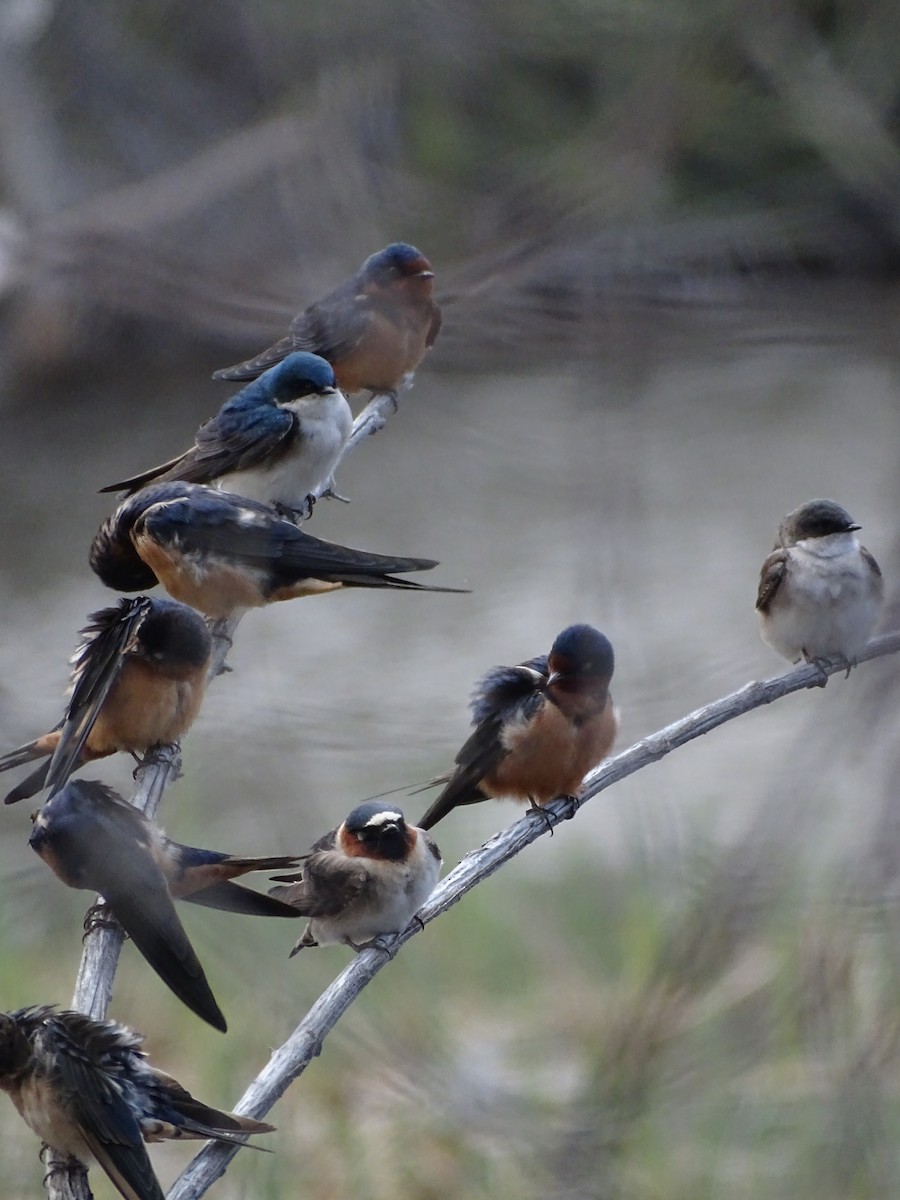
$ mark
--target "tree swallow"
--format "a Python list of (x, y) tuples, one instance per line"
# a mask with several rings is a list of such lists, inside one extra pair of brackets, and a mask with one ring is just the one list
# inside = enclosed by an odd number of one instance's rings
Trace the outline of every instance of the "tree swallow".
[(817, 499), (805, 503), (785, 517), (780, 525), (774, 549), (762, 565), (756, 603), (762, 639), (777, 652), (792, 662), (844, 661), (849, 672), (872, 634), (882, 608), (884, 587), (881, 572), (873, 556), (859, 542), (855, 534), (860, 528), (846, 510), (832, 500)]
[(131, 478), (103, 487), (100, 492), (126, 491), (130, 496), (150, 482), (175, 480), (216, 485), (229, 492), (276, 507), (281, 514), (293, 517), (307, 515), (313, 504), (316, 490), (330, 481), (332, 470), (352, 430), (352, 414), (344, 394), (335, 387), (334, 373), (328, 362), (314, 353), (291, 353), (225, 403), (218, 414), (200, 428), (193, 447), (178, 457)]

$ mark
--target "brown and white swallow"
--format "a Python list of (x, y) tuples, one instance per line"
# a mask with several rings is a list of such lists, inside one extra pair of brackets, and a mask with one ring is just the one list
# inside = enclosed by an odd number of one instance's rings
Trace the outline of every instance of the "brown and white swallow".
[(775, 547), (762, 565), (756, 602), (762, 640), (791, 662), (844, 662), (850, 670), (870, 638), (882, 609), (884, 589), (882, 574), (874, 558), (855, 536), (860, 527), (843, 507), (832, 500), (818, 499), (805, 503), (785, 517), (780, 525)]
[(424, 830), (408, 825), (401, 811), (380, 801), (369, 801), (355, 808), (340, 825), (318, 840), (312, 848), (299, 873), (273, 877), (289, 885), (270, 889), (270, 895), (296, 907), (300, 914), (310, 918), (307, 928), (291, 952), (291, 957), (303, 948), (342, 942), (357, 950), (380, 936), (402, 932), (436, 886), (442, 861), (438, 847)]

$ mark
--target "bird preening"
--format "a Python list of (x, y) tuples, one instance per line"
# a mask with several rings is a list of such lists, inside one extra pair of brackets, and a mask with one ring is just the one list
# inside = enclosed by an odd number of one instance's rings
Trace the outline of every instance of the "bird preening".
[[(230, 622), (245, 610), (332, 591), (357, 589), (362, 620), (367, 590), (466, 594), (466, 590), (404, 578), (439, 566), (433, 558), (388, 555), (327, 542), (299, 527), (315, 513), (316, 498), (333, 490), (335, 467), (358, 438), (345, 392), (396, 395), (418, 367), (442, 328), (431, 263), (417, 248), (398, 241), (371, 255), (353, 276), (297, 314), (284, 338), (214, 377), (244, 384), (196, 433), (193, 444), (173, 459), (101, 489), (126, 493), (92, 538), (89, 564), (103, 585), (128, 594), (161, 586), (168, 596), (125, 598), (90, 615), (75, 656), (70, 695), (61, 719), (46, 732), (0, 758), (0, 772), (39, 762), (6, 796), (6, 804), (48, 792), (32, 816), (29, 845), (64, 885), (96, 893), (159, 979), (198, 1017), (224, 1034), (227, 1020), (181, 918), (180, 900), (237, 915), (306, 921), (288, 956), (329, 944), (359, 951), (404, 933), (441, 877), (442, 855), (428, 831), (456, 810), (493, 799), (515, 800), (549, 824), (544, 807), (562, 796), (572, 799), (571, 816), (585, 795), (584, 779), (613, 752), (619, 717), (610, 692), (616, 659), (610, 637), (582, 621), (513, 651), (549, 650), (511, 666), (494, 666), (478, 679), (471, 702), (472, 727), (445, 773), (428, 785), (442, 789), (417, 823), (382, 798), (363, 801), (301, 854), (242, 855), (182, 844), (102, 781), (71, 778), (80, 768), (122, 751), (138, 758), (181, 741), (199, 713), (214, 662), (211, 622)], [(164, 1200), (144, 1143), (163, 1139), (204, 1138), (235, 1146), (274, 1128), (259, 1120), (211, 1108), (146, 1060), (141, 1037), (125, 1026), (47, 1004), (0, 1013), (0, 1085), (37, 1136), (60, 1153), (100, 1165), (125, 1200)], [(878, 565), (856, 536), (860, 527), (835, 500), (811, 500), (785, 516), (760, 575), (756, 606), (763, 640), (789, 661), (853, 667), (877, 624), (885, 589)], [(236, 880), (264, 871), (274, 886), (262, 892)]]

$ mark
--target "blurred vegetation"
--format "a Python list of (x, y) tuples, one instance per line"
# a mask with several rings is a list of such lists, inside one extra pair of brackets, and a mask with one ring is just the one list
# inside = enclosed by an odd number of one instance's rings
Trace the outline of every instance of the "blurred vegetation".
[[(840, 309), (858, 280), (885, 287), (887, 340), (892, 340), (900, 231), (900, 8), (891, 0), (725, 2), (422, 0), (176, 3), (118, 0), (17, 0), (0, 11), (0, 367), (8, 403), (56, 408), (103, 399), (106, 417), (131, 417), (129, 381), (140, 370), (166, 390), (263, 345), (295, 309), (344, 277), (373, 249), (403, 236), (433, 258), (448, 318), (430, 363), (450, 371), (635, 349), (628, 332), (636, 311), (654, 327), (686, 310), (710, 317), (710, 346), (741, 328), (741, 305)], [(832, 781), (820, 761), (786, 803), (783, 779), (760, 768), (760, 806), (727, 847), (705, 838), (703, 816), (725, 800), (729, 780), (707, 798), (682, 847), (582, 845), (578, 821), (557, 835), (531, 876), (514, 864), (417, 938), (366, 992), (274, 1114), (276, 1155), (241, 1154), (214, 1196), (375, 1200), (538, 1196), (581, 1200), (775, 1197), (882, 1200), (900, 1181), (897, 863), (895, 681), (846, 718), (845, 736), (872, 721), (888, 749), (871, 835), (852, 845), (821, 845)], [(184, 917), (231, 1021), (227, 1039), (201, 1028), (126, 949), (113, 1012), (146, 1032), (152, 1059), (210, 1102), (229, 1103), (345, 961), (339, 949), (283, 964), (295, 931), (266, 927), (238, 937), (226, 920), (192, 910)], [(0, 920), (3, 1006), (67, 997), (83, 898), (53, 886), (36, 863), (6, 874)], [(8, 1200), (36, 1194), (37, 1145), (8, 1110), (0, 1115), (0, 1156)], [(807, 737), (797, 776), (828, 749), (832, 725)], [(155, 1147), (160, 1176), (170, 1180), (190, 1151)], [(76, 419), (51, 425), (83, 464)], [(738, 316), (726, 332), (714, 319), (730, 303)], [(114, 1194), (94, 1171), (97, 1200)], [(790, 398), (776, 398), (771, 419), (778, 422)]]

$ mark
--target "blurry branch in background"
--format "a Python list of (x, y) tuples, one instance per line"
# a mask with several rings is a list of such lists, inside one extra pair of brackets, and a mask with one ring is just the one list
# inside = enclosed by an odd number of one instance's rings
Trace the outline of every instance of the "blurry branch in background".
[[(401, 946), (525, 848), (571, 816), (570, 801), (558, 800), (544, 809), (545, 816), (525, 816), (467, 855), (440, 883), (407, 929), (381, 946), (363, 950), (325, 990), (287, 1040), (274, 1053), (234, 1108), (236, 1112), (262, 1119), (290, 1085), (321, 1051), (326, 1036), (363, 990)], [(587, 777), (577, 808), (622, 779), (663, 758), (677, 748), (742, 715), (795, 692), (820, 685), (824, 679), (819, 666), (804, 664), (780, 675), (748, 685), (693, 712), (604, 762)], [(720, 959), (728, 955), (738, 906), (735, 896), (745, 901), (743, 889), (734, 887), (734, 878), (754, 877), (758, 893), (760, 872), (753, 873), (765, 839), (759, 839), (756, 852), (744, 858), (744, 842), (737, 862), (734, 854), (726, 855), (717, 873), (723, 903), (710, 906), (708, 897), (684, 927), (671, 952), (679, 961), (671, 974), (690, 975), (697, 990), (712, 956)], [(238, 1148), (210, 1143), (199, 1152), (170, 1189), (167, 1200), (198, 1200), (225, 1171)], [(659, 1006), (646, 1014), (649, 1045), (662, 1043), (665, 1031), (678, 1016), (678, 1004), (660, 988)], [(900, 631), (875, 638), (859, 658), (864, 661), (900, 652)], [(828, 675), (844, 671), (840, 665), (825, 668)]]
[[(94, 921), (84, 939), (84, 948), (70, 1007), (100, 1021), (106, 1017), (112, 995), (113, 983), (124, 936), (122, 929), (115, 921)], [(137, 785), (130, 798), (131, 803), (150, 818), (155, 818), (165, 791), (180, 776), (181, 758), (179, 747), (168, 746), (155, 749), (136, 773)], [(86, 1171), (77, 1164), (50, 1151), (47, 1156), (48, 1173), (46, 1183), (48, 1200), (91, 1200)], [(372, 434), (382, 429), (394, 408), (393, 402), (388, 396), (375, 396), (354, 421), (352, 432), (335, 466), (335, 470), (351, 451)], [(241, 619), (239, 614), (231, 618), (224, 627), (214, 627), (214, 646), (209, 675), (210, 681), (221, 673), (236, 629)], [(105, 902), (98, 896), (95, 907), (105, 908)]]

